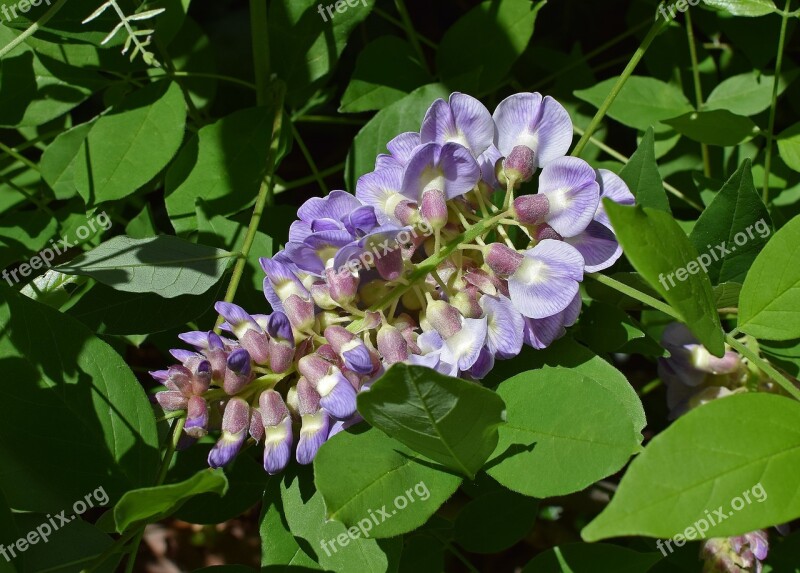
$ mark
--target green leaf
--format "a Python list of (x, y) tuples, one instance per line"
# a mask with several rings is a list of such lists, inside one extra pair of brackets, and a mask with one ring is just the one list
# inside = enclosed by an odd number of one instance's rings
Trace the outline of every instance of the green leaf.
[(787, 522), (800, 517), (800, 504), (795, 481), (790, 477), (800, 463), (800, 432), (797, 422), (800, 416), (800, 403), (786, 397), (760, 393), (744, 393), (720, 399), (691, 410), (654, 438), (630, 466), (610, 503), (603, 512), (582, 530), (582, 537), (588, 541), (627, 535), (640, 535), (668, 538), (680, 533), (692, 540), (688, 527), (707, 526), (706, 537), (726, 537)]
[[(631, 264), (641, 275), (677, 312), (681, 319), (707, 348), (712, 354), (720, 356), (724, 353), (723, 333), (714, 302), (710, 281), (705, 273), (699, 273), (699, 265), (693, 264), (698, 258), (696, 250), (671, 215), (662, 211), (637, 206), (628, 207), (606, 200), (604, 205), (620, 243)], [(690, 266), (695, 270), (694, 274), (690, 272)]]
[(54, 308), (58, 308), (69, 300), (72, 291), (76, 289), (88, 279), (84, 277), (67, 275), (51, 269), (44, 274), (37, 277), (32, 281), (21, 289), (20, 293), (36, 301)]
[(162, 81), (151, 84), (124, 98), (121, 103), (95, 122), (76, 155), (73, 170), (73, 180), (85, 202), (89, 205), (120, 199), (135, 192), (153, 178), (167, 165), (178, 150), (183, 139), (186, 116), (185, 106), (180, 87), (174, 82)]
[[(460, 477), (436, 468), (418, 454), (375, 428), (360, 433), (340, 432), (324, 444), (314, 460), (315, 485), (325, 501), (327, 518), (339, 521), (348, 527), (358, 526), (371, 537), (380, 538), (401, 535), (422, 526), (458, 488), (462, 481)], [(384, 509), (392, 515), (376, 524), (370, 518), (370, 512)], [(348, 476), (346, 480), (341, 480), (343, 474)]]
[(196, 199), (201, 198), (206, 202), (210, 214), (230, 215), (243, 209), (255, 198), (266, 170), (266, 162), (271, 139), (274, 111), (270, 105), (236, 111), (212, 124), (202, 127), (196, 135), (189, 139), (167, 171), (165, 184), (166, 206), (172, 223), (177, 233), (182, 234), (196, 229), (195, 209)]
[(346, 45), (350, 34), (356, 26), (365, 20), (372, 10), (375, 0), (350, 0), (346, 2), (321, 4), (315, 0), (277, 0), (270, 4), (269, 19), (270, 52), (274, 55), (271, 62), (274, 71), (287, 85), (287, 100), (294, 108), (305, 104), (333, 73), (336, 64)]
[[(271, 570), (284, 572), (288, 571), (321, 570), (319, 564), (307, 553), (311, 551), (306, 541), (296, 539), (289, 529), (280, 495), (280, 479), (274, 479), (269, 482), (263, 496), (263, 509), (260, 518), (260, 534), (262, 549), (262, 555), (261, 559), (262, 573)], [(306, 548), (301, 547), (300, 541)]]
[(311, 474), (295, 466), (284, 473), (280, 489), (285, 518), (293, 535), (302, 539), (310, 550), (314, 552), (320, 565), (325, 569), (342, 573), (388, 573), (396, 571), (402, 547), (402, 538), (384, 539), (377, 540), (363, 536), (357, 527), (346, 528), (340, 521), (326, 521), (324, 501), (320, 492), (315, 492)]
[(727, 12), (735, 16), (754, 17), (763, 16), (777, 11), (775, 6), (773, 0), (703, 0), (703, 4), (710, 7)]
[[(637, 76), (630, 76), (608, 111), (609, 116), (625, 125), (644, 131), (664, 120), (692, 111), (693, 106), (679, 88), (653, 78)], [(575, 96), (599, 108), (619, 78), (611, 78), (588, 89), (575, 91)]]
[(717, 309), (728, 308), (738, 308), (739, 304), (739, 299), (742, 286), (740, 283), (731, 282), (727, 282), (714, 286), (713, 291), (715, 302), (715, 306)]
[(629, 315), (618, 307), (597, 301), (593, 301), (583, 309), (580, 320), (574, 332), (575, 337), (597, 352), (603, 353), (616, 351), (630, 341), (645, 338), (645, 334)]
[(186, 294), (199, 294), (207, 291), (219, 280), (233, 255), (220, 249), (192, 243), (174, 236), (164, 235), (145, 239), (134, 239), (124, 236), (118, 236), (56, 268), (59, 272), (89, 276), (118, 290), (129, 292), (154, 292), (165, 298), (171, 298)]
[(780, 155), (787, 166), (796, 171), (800, 172), (800, 121), (780, 133), (777, 138), (777, 143)]
[(4, 414), (0, 418), (0, 486), (14, 508), (47, 513), (55, 507), (68, 507), (87, 493), (87, 489), (102, 486), (112, 499), (133, 487), (139, 487), (151, 481), (159, 461), (157, 433), (151, 407), (141, 386), (123, 360), (113, 349), (74, 319), (4, 288), (0, 313), (0, 324), (4, 325), (0, 346), (4, 374), (10, 382), (3, 385)]
[(539, 501), (505, 489), (500, 488), (473, 499), (460, 512), (455, 523), (455, 538), (459, 545), (471, 553), (498, 553), (507, 549), (519, 542), (529, 533), (537, 517)]
[(778, 366), (796, 378), (800, 375), (800, 340), (795, 339), (787, 341), (759, 341), (759, 350), (763, 354), (774, 364)]
[[(17, 261), (21, 262), (44, 248), (56, 235), (58, 227), (58, 221), (53, 218), (42, 216), (41, 212), (36, 211), (18, 211), (6, 213), (0, 218), (0, 266), (4, 268)], [(12, 272), (12, 276), (19, 277), (15, 280), (24, 280), (24, 277), (31, 275), (31, 268), (26, 268), (24, 276), (21, 271), (17, 274)], [(42, 269), (41, 258), (38, 266)], [(30, 266), (30, 262), (24, 261), (26, 265)]]
[(690, 112), (674, 118), (662, 120), (662, 123), (667, 124), (683, 135), (697, 142), (718, 146), (735, 146), (758, 133), (758, 126), (747, 117), (735, 114), (723, 109), (710, 111)]
[(703, 259), (706, 271), (712, 284), (731, 281), (742, 283), (750, 267), (758, 254), (767, 242), (772, 226), (769, 214), (753, 184), (750, 160), (746, 159), (715, 196), (712, 202), (701, 215), (689, 236), (690, 240)]
[(227, 492), (228, 486), (228, 481), (222, 469), (215, 470), (207, 469), (197, 473), (192, 477), (182, 482), (132, 490), (125, 493), (113, 509), (114, 524), (118, 533), (122, 533), (135, 524), (143, 522), (152, 522), (157, 521), (174, 513), (181, 505), (194, 496), (206, 493), (214, 493), (221, 496)]
[(42, 177), (53, 191), (56, 199), (68, 199), (78, 194), (78, 187), (74, 179), (78, 154), (94, 123), (91, 121), (77, 126), (59, 134), (47, 147), (42, 155), (39, 165)]
[(347, 156), (345, 179), (348, 183), (348, 188), (355, 189), (356, 180), (362, 175), (373, 170), (376, 156), (381, 153), (386, 153), (386, 143), (400, 133), (419, 130), (425, 113), (431, 103), (438, 98), (447, 98), (451, 92), (442, 84), (429, 84), (415, 90), (404, 98), (381, 110), (359, 131)]
[(437, 65), (443, 82), (454, 91), (462, 91), (478, 96), (491, 92), (500, 86), (516, 61), (526, 48), (532, 36), (538, 12), (547, 2), (541, 1), (532, 4), (530, 0), (506, 0), (500, 3), (489, 0), (474, 7), (451, 26), (444, 35), (437, 51)]
[(738, 325), (739, 330), (756, 337), (774, 340), (786, 340), (800, 337), (800, 268), (797, 264), (798, 251), (800, 247), (800, 216), (797, 216), (776, 232), (756, 258), (751, 267), (744, 282), (740, 296), (739, 320)]
[(419, 61), (415, 52), (408, 42), (395, 36), (383, 36), (368, 44), (359, 54), (353, 74), (342, 98), (339, 112), (354, 113), (381, 109), (401, 99), (416, 88), (429, 82), (431, 78)]
[(604, 386), (618, 383), (611, 377), (602, 384), (574, 370), (556, 367), (546, 370), (532, 370), (513, 377), (499, 385), (497, 392), (507, 404), (507, 423), (499, 428), (500, 439), (486, 471), (501, 484), (512, 490), (529, 496), (542, 498), (567, 494), (578, 491), (619, 470), (640, 447), (641, 437), (634, 428), (635, 422), (629, 415), (627, 406), (617, 398), (617, 394)]
[(656, 552), (648, 553), (643, 553), (620, 546), (607, 544), (570, 543), (551, 548), (537, 556), (523, 568), (522, 573), (595, 573), (599, 571), (612, 571), (616, 573), (646, 573), (656, 563), (662, 559), (662, 555)]
[(365, 392), (358, 395), (358, 412), (372, 425), (419, 453), (469, 477), (474, 477), (497, 445), (497, 428), (503, 421), (504, 402), (492, 391), (470, 382), (445, 376), (427, 368), (397, 363)]
[(654, 132), (652, 128), (648, 128), (637, 149), (620, 172), (620, 176), (634, 195), (638, 204), (655, 209), (671, 212), (669, 203), (657, 165), (655, 154)]
[[(723, 81), (714, 88), (703, 106), (703, 110), (726, 110), (741, 116), (753, 116), (769, 108), (772, 100), (773, 85), (774, 77), (751, 72), (730, 77)], [(779, 93), (787, 87), (787, 83), (782, 77), (779, 83)]]

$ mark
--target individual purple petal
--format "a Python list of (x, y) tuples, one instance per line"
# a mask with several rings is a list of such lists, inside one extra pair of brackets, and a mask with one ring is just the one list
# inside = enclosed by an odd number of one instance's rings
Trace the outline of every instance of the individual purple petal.
[(344, 224), (349, 233), (355, 238), (360, 238), (367, 234), (378, 226), (378, 220), (374, 206), (369, 205), (367, 206), (362, 206), (356, 209), (344, 219)]
[(324, 198), (314, 197), (308, 200), (298, 208), (298, 217), (302, 220), (311, 223), (316, 220), (321, 219), (331, 219), (337, 221), (341, 221), (357, 208), (362, 206), (362, 203), (354, 196), (346, 191), (334, 190)]
[(558, 102), (549, 96), (544, 98), (538, 93), (518, 93), (507, 98), (500, 103), (492, 116), (496, 125), (495, 144), (503, 156), (508, 156), (516, 145), (524, 145), (535, 152), (536, 167), (541, 167), (566, 154), (572, 141), (572, 123), (568, 113)]
[(420, 134), (416, 132), (406, 132), (398, 135), (388, 142), (386, 146), (394, 159), (403, 166), (407, 164), (414, 151), (421, 143)]
[(190, 331), (184, 333), (178, 334), (178, 338), (184, 342), (193, 346), (199, 350), (208, 348), (209, 342), (208, 331)]
[(514, 307), (509, 299), (501, 295), (493, 296), (485, 295), (480, 298), (479, 303), (487, 316), (487, 348), (493, 354), (502, 359), (512, 358), (520, 353), (523, 342), (524, 318)]
[(479, 380), (483, 378), (491, 371), (494, 366), (495, 360), (495, 356), (487, 347), (483, 347), (480, 352), (478, 358), (471, 368), (466, 372), (474, 379)]
[(166, 370), (149, 371), (149, 373), (153, 378), (156, 381), (163, 384), (167, 380), (169, 376), (169, 371), (165, 369)]
[(350, 417), (356, 410), (356, 392), (353, 386), (339, 370), (333, 367), (330, 372), (316, 383), (315, 387), (320, 396), (320, 406), (333, 416), (339, 419), (345, 419)]
[(295, 242), (302, 243), (308, 235), (309, 236), (313, 231), (310, 222), (300, 220), (296, 220), (290, 225), (288, 239), (291, 242)]
[(595, 220), (590, 222), (584, 231), (573, 237), (566, 238), (565, 241), (575, 247), (583, 256), (585, 263), (585, 273), (598, 272), (611, 266), (622, 256), (622, 250), (612, 230)]
[(395, 214), (395, 210), (400, 203), (407, 200), (400, 192), (402, 185), (404, 168), (400, 166), (395, 166), (374, 171), (361, 176), (358, 180), (356, 186), (356, 197), (363, 203), (374, 207), (380, 223), (390, 221), (399, 222)]
[(324, 336), (334, 350), (342, 360), (347, 368), (359, 374), (368, 374), (372, 372), (373, 368), (372, 360), (368, 349), (362, 340), (342, 326), (337, 325), (327, 326), (324, 332)]
[(401, 192), (407, 198), (416, 202), (420, 201), (425, 191), (434, 189), (443, 191), (448, 199), (465, 194), (475, 186), (480, 177), (480, 169), (476, 161), (465, 147), (455, 143), (449, 143), (442, 145), (435, 143), (428, 143), (419, 147), (414, 153), (406, 168), (403, 178)]
[(342, 223), (333, 219), (323, 218), (314, 220), (311, 224), (311, 229), (313, 233), (324, 231), (339, 231), (345, 229)]
[(621, 205), (633, 205), (635, 202), (635, 198), (628, 188), (625, 182), (617, 175), (606, 169), (598, 169), (596, 176), (600, 189), (600, 196), (601, 200), (594, 218), (599, 222), (611, 229), (611, 225), (602, 203), (602, 198), (608, 198)]
[(328, 440), (329, 439), (338, 433), (345, 430), (354, 425), (364, 421), (364, 418), (357, 413), (347, 420), (339, 420), (333, 423), (330, 428), (328, 436)]
[(547, 223), (564, 238), (576, 235), (585, 229), (594, 216), (597, 210), (600, 198), (599, 186), (595, 178), (596, 174), (589, 164), (579, 158), (563, 157), (553, 161), (543, 168), (539, 178), (539, 193), (547, 196), (549, 203), (549, 211), (546, 217)]
[(497, 161), (503, 157), (497, 148), (492, 143), (477, 159), (480, 169), (481, 175), (481, 179), (494, 190), (498, 190), (502, 187), (497, 180), (496, 173), (496, 167)]
[(321, 410), (315, 414), (311, 414), (302, 416), (301, 428), (296, 453), (296, 459), (299, 464), (304, 465), (312, 463), (317, 452), (328, 437), (330, 426), (330, 419), (328, 415), (325, 411)]
[(210, 452), (208, 458), (209, 466), (213, 468), (222, 467), (231, 461), (238, 453), (247, 436), (250, 419), (250, 407), (242, 398), (231, 398), (226, 405), (223, 415), (222, 424), (222, 435)]
[(441, 359), (445, 362), (457, 365), (459, 371), (465, 371), (472, 367), (477, 360), (482, 349), (486, 342), (487, 334), (487, 318), (477, 319), (464, 318), (461, 330), (454, 335), (445, 339), (445, 346), (441, 353)]
[(572, 246), (560, 241), (550, 240), (543, 240), (533, 248), (525, 252), (525, 258), (515, 273), (508, 278), (510, 298), (516, 309), (524, 316), (531, 318), (546, 318), (564, 310), (578, 293), (578, 283), (583, 279), (584, 260), (578, 251)]
[(170, 349), (169, 351), (172, 356), (177, 360), (182, 363), (186, 362), (194, 358), (203, 357), (196, 352), (183, 349)]
[(260, 327), (252, 317), (243, 309), (239, 306), (232, 303), (228, 303), (223, 301), (218, 301), (214, 306), (215, 310), (229, 323), (232, 332), (240, 339), (249, 328), (257, 331), (261, 331)]
[(306, 298), (309, 296), (308, 290), (304, 287), (302, 282), (291, 268), (287, 265), (274, 258), (260, 258), (259, 261), (266, 275), (264, 282), (264, 293), (273, 310), (278, 311), (283, 311), (283, 301), (293, 294)]
[(546, 348), (556, 340), (565, 334), (567, 327), (571, 326), (575, 323), (580, 312), (582, 302), (579, 294), (577, 293), (566, 309), (552, 316), (540, 319), (526, 318), (523, 334), (525, 343), (537, 349), (542, 349)]
[(409, 355), (408, 343), (400, 331), (396, 327), (389, 324), (385, 324), (378, 330), (377, 337), (377, 344), (378, 352), (388, 365), (405, 361)]
[(474, 157), (480, 156), (492, 143), (494, 135), (494, 123), (490, 114), (480, 101), (471, 96), (456, 92), (450, 95), (449, 102), (439, 99), (434, 102), (427, 111), (422, 123), (420, 134), (422, 143), (434, 142), (443, 145), (449, 142), (455, 142), (469, 149)]

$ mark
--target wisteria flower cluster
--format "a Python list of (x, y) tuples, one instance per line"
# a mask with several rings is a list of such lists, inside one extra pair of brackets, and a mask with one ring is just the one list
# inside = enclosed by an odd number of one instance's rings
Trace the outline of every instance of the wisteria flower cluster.
[[(585, 273), (607, 269), (622, 253), (601, 202), (602, 198), (632, 205), (634, 198), (620, 177), (566, 154), (572, 142), (572, 123), (566, 110), (554, 99), (535, 93), (519, 93), (501, 101), (493, 115), (474, 97), (454, 92), (447, 101), (439, 99), (428, 108), (419, 132), (402, 133), (387, 143), (388, 154), (378, 155), (374, 170), (359, 178), (354, 195), (336, 190), (324, 198), (312, 198), (300, 207), (284, 249), (271, 258), (263, 258), (264, 292), (273, 314), (250, 314), (235, 304), (220, 302), (214, 307), (225, 319), (226, 337), (213, 332), (187, 332), (180, 337), (195, 349), (171, 351), (180, 364), (152, 374), (168, 388), (156, 396), (164, 410), (187, 410), (185, 433), (199, 439), (221, 419), (222, 435), (210, 453), (208, 463), (216, 468), (233, 460), (248, 436), (264, 444), (264, 469), (272, 475), (283, 470), (293, 455), (300, 464), (309, 464), (322, 444), (332, 435), (361, 419), (356, 410), (356, 393), (364, 391), (393, 364), (400, 362), (425, 366), (451, 376), (481, 380), (497, 361), (515, 357), (525, 344), (542, 350), (574, 324), (582, 307), (578, 289)], [(527, 193), (536, 174), (538, 190)]]

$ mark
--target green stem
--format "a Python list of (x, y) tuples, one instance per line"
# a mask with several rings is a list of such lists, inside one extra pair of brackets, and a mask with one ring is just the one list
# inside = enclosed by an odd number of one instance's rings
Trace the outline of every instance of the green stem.
[[(691, 10), (686, 11), (686, 26), (692, 67), (696, 106), (698, 111), (702, 108), (703, 102), (702, 90), (696, 46), (693, 29), (691, 14)], [(709, 149), (706, 143), (701, 143), (701, 150), (705, 177), (710, 177), (711, 173)]]
[(337, 124), (359, 126), (365, 125), (365, 121), (353, 118), (328, 116), (316, 115), (302, 115), (292, 119), (294, 123), (316, 123)]
[[(278, 181), (275, 186), (275, 194), (301, 187), (317, 180), (313, 174), (308, 176), (291, 181), (282, 183)], [(344, 170), (345, 166), (345, 162), (342, 162), (333, 166), (320, 170), (319, 175), (324, 178)]]
[(425, 71), (430, 75), (430, 70), (424, 53), (405, 5), (403, 0), (395, 0), (395, 5), (403, 23), (403, 27), (413, 48), (416, 52)]
[(36, 171), (40, 171), (39, 166), (37, 165), (27, 158), (19, 153), (14, 149), (0, 142), (0, 151), (2, 151), (17, 161), (22, 163), (29, 168)]
[(268, 101), (268, 85), (270, 73), (270, 55), (269, 36), (267, 16), (267, 5), (266, 0), (249, 0), (250, 11), (251, 36), (253, 55), (257, 105), (265, 105)]
[[(265, 207), (271, 199), (275, 181), (274, 173), (279, 144), (279, 140), (282, 123), (284, 89), (280, 84), (274, 102), (275, 114), (273, 124), (270, 148), (267, 163), (267, 174), (260, 187), (239, 256), (237, 260), (224, 298), (224, 302), (232, 302), (234, 298), (243, 273), (247, 263), (247, 258), (255, 238)], [(219, 316), (216, 322), (214, 330), (219, 333), (219, 328), (224, 320), (223, 316)]]
[(666, 22), (663, 18), (658, 18), (651, 28), (623, 71), (621, 75), (591, 121), (584, 134), (577, 144), (571, 155), (577, 157), (579, 156), (596, 130), (627, 80), (632, 74), (641, 59)]
[(250, 82), (233, 77), (220, 74), (212, 73), (185, 71), (180, 71), (176, 70), (163, 74), (154, 74), (148, 77), (158, 78), (159, 77), (175, 77), (198, 78), (213, 79), (223, 81), (240, 85), (249, 89), (256, 90), (256, 85)]
[(743, 356), (750, 360), (754, 364), (764, 373), (776, 382), (788, 393), (793, 397), (800, 400), (800, 390), (787, 378), (760, 356), (738, 340), (731, 333), (726, 335), (726, 342), (733, 348)]
[(763, 188), (762, 192), (763, 202), (768, 205), (769, 197), (769, 188), (774, 132), (779, 85), (788, 20), (790, 15), (789, 11), (791, 0), (787, 0), (783, 14), (779, 39), (776, 64), (773, 81), (773, 89), (768, 126), (764, 168), (765, 170)]
[(330, 191), (329, 190), (314, 161), (310, 152), (295, 126), (291, 123), (291, 128), (293, 136), (311, 171), (314, 179), (318, 184), (324, 195)]
[(39, 20), (34, 23), (0, 50), (0, 58), (4, 57), (7, 54), (46, 24), (66, 3), (67, 0), (57, 0), (41, 17)]
[(597, 273), (588, 273), (587, 276), (604, 285), (609, 287), (668, 315), (682, 322), (683, 319), (678, 312), (669, 305), (659, 300), (617, 280), (605, 275)]

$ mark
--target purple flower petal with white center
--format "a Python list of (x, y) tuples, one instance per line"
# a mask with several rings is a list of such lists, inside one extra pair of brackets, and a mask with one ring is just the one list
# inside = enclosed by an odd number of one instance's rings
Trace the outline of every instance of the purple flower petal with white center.
[(523, 341), (524, 319), (514, 307), (509, 299), (501, 295), (494, 296), (484, 295), (478, 301), (487, 318), (487, 347), (491, 353), (501, 359), (511, 358), (519, 354), (522, 348)]
[(262, 332), (261, 328), (251, 315), (238, 305), (221, 301), (214, 304), (214, 308), (228, 323), (233, 333), (237, 338), (241, 339), (244, 335), (246, 331), (251, 329), (257, 332)]
[(336, 418), (341, 419), (346, 419), (353, 415), (356, 410), (356, 392), (353, 386), (342, 373), (336, 368), (332, 366), (328, 374), (321, 378), (314, 386), (320, 396), (320, 406)]
[(456, 143), (449, 143), (442, 145), (435, 143), (428, 143), (419, 147), (414, 153), (406, 168), (402, 182), (401, 193), (410, 200), (417, 202), (421, 201), (424, 192), (428, 190), (438, 190), (444, 192), (445, 196), (449, 199), (462, 195), (472, 190), (480, 178), (480, 168), (468, 149)]
[(346, 368), (359, 374), (370, 374), (374, 368), (369, 350), (362, 340), (342, 326), (337, 325), (327, 326), (324, 332), (324, 337), (342, 360)]
[(475, 364), (486, 341), (487, 335), (487, 318), (477, 319), (463, 318), (462, 327), (456, 334), (445, 339), (443, 348), (441, 352), (441, 359), (445, 362), (457, 365), (459, 371), (466, 371)]
[(222, 467), (231, 461), (238, 453), (247, 436), (250, 420), (250, 407), (243, 399), (234, 397), (230, 399), (225, 408), (222, 421), (222, 435), (218, 441), (209, 453), (208, 460), (209, 466), (213, 468)]
[(306, 465), (311, 464), (319, 449), (328, 437), (330, 426), (330, 419), (328, 415), (323, 409), (314, 414), (309, 414), (301, 417), (301, 428), (296, 453), (296, 459), (299, 464)]
[(353, 238), (345, 229), (315, 232), (306, 237), (302, 244), (290, 242), (285, 245), (284, 253), (290, 258), (298, 269), (317, 276), (322, 276), (326, 268), (332, 267), (334, 259), (340, 248), (352, 242)]
[(507, 98), (498, 105), (493, 115), (496, 127), (495, 136), (495, 144), (502, 155), (507, 157), (517, 145), (528, 146), (535, 154), (536, 167), (541, 167), (566, 154), (571, 144), (573, 133), (571, 120), (566, 110), (555, 100), (548, 96), (544, 98), (538, 93), (518, 93)]
[(194, 358), (202, 358), (202, 356), (196, 352), (183, 349), (170, 349), (169, 352), (175, 359), (182, 363), (183, 363)]
[(483, 378), (491, 371), (494, 366), (495, 360), (495, 356), (487, 347), (483, 347), (475, 363), (467, 372), (474, 379), (479, 380)]
[(337, 221), (342, 221), (354, 210), (363, 205), (358, 199), (348, 192), (339, 190), (334, 190), (324, 197), (313, 197), (300, 206), (297, 213), (300, 220), (311, 222), (321, 219), (331, 219)]
[(404, 168), (400, 166), (393, 166), (380, 169), (361, 176), (358, 180), (356, 186), (356, 197), (366, 205), (373, 206), (380, 223), (392, 222), (399, 223), (395, 211), (400, 203), (409, 200), (400, 193), (402, 185)]
[(567, 307), (562, 311), (552, 316), (540, 319), (536, 319), (526, 318), (523, 333), (525, 344), (537, 349), (544, 349), (566, 333), (566, 328), (573, 325), (577, 320), (581, 308), (582, 302), (579, 294), (576, 295)]
[(178, 334), (178, 338), (184, 342), (195, 347), (196, 349), (201, 350), (209, 348), (209, 342), (208, 331), (189, 331), (189, 332)]
[(510, 298), (515, 308), (525, 317), (541, 319), (557, 314), (566, 308), (578, 292), (578, 284), (583, 278), (584, 260), (576, 249), (564, 242), (548, 239), (540, 242), (533, 248), (525, 252), (523, 262), (508, 280)]
[(359, 207), (346, 217), (343, 220), (346, 230), (355, 238), (361, 238), (378, 226), (378, 220), (374, 206), (369, 205)]
[(420, 137), (423, 144), (433, 142), (443, 145), (449, 142), (457, 143), (470, 150), (474, 157), (480, 156), (493, 142), (495, 126), (490, 113), (480, 101), (471, 96), (456, 92), (450, 95), (448, 103), (439, 98), (429, 107), (422, 122)]
[(578, 158), (564, 157), (553, 161), (543, 168), (539, 178), (539, 192), (548, 198), (549, 210), (545, 218), (546, 222), (563, 237), (575, 236), (586, 228), (595, 215), (600, 199), (600, 193), (594, 169), (586, 162)]
[(263, 425), (265, 446), (263, 460), (264, 469), (271, 475), (278, 473), (286, 467), (290, 458), (293, 441), (292, 420), (281, 394), (273, 390), (266, 390), (259, 398), (259, 408)]
[(294, 294), (307, 299), (310, 295), (308, 291), (292, 269), (287, 265), (275, 259), (265, 258), (260, 258), (259, 261), (266, 275), (264, 282), (264, 294), (274, 311), (283, 311), (283, 302), (290, 296)]
[(501, 186), (497, 180), (496, 175), (496, 167), (497, 161), (503, 157), (499, 150), (492, 143), (477, 159), (480, 169), (482, 181), (495, 190), (501, 189)]
[(416, 132), (406, 132), (398, 135), (388, 142), (386, 146), (392, 156), (401, 166), (405, 166), (408, 162), (413, 154), (414, 150), (421, 144), (420, 134)]
[(599, 222), (595, 220), (590, 222), (586, 229), (574, 237), (565, 238), (565, 241), (575, 247), (581, 254), (585, 261), (585, 273), (598, 272), (611, 266), (622, 256), (622, 250), (612, 230)]
[(606, 169), (597, 170), (596, 178), (600, 187), (600, 196), (601, 200), (598, 206), (594, 219), (612, 230), (612, 227), (602, 203), (602, 198), (608, 198), (621, 205), (634, 205), (635, 199), (633, 195), (623, 180), (617, 175)]

